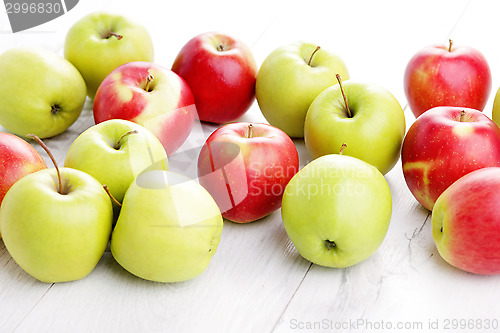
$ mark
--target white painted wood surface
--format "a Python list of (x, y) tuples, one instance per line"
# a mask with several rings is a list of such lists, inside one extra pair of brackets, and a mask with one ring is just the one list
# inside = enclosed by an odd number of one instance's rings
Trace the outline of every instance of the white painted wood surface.
[[(39, 282), (25, 273), (17, 266), (0, 240), (0, 332), (255, 332), (386, 331), (423, 332), (471, 332), (475, 329), (445, 329), (446, 320), (500, 320), (500, 277), (471, 275), (453, 268), (441, 259), (432, 240), (429, 213), (414, 200), (406, 186), (399, 163), (386, 176), (393, 194), (393, 216), (387, 236), (379, 250), (365, 262), (346, 269), (330, 269), (313, 265), (301, 258), (286, 235), (279, 211), (256, 223), (241, 225), (225, 222), (221, 243), (207, 271), (191, 281), (174, 284), (152, 283), (135, 277), (119, 267), (108, 250), (91, 275), (79, 281), (52, 285)], [(15, 34), (10, 33), (6, 13), (0, 13), (0, 52), (16, 46), (40, 46), (62, 54), (65, 32), (79, 18), (92, 11), (105, 10), (123, 13), (143, 23), (151, 33), (155, 45), (156, 63), (170, 67), (178, 51), (192, 36), (205, 31), (218, 30), (234, 35), (250, 45), (259, 66), (268, 54), (278, 46), (301, 39), (315, 42), (338, 53), (347, 63), (352, 79), (374, 81), (389, 89), (404, 108), (406, 104), (402, 82), (405, 66), (414, 53), (427, 44), (446, 43), (450, 37), (458, 44), (470, 45), (482, 51), (490, 63), (493, 75), (493, 88), (485, 113), (490, 116), (494, 95), (500, 84), (500, 61), (498, 5), (494, 0), (418, 1), (341, 1), (255, 0), (242, 3), (229, 0), (192, 1), (112, 1), (80, 0), (79, 4), (66, 15), (29, 31)], [(68, 147), (77, 135), (93, 124), (91, 101), (87, 103), (81, 117), (67, 132), (46, 142), (62, 165)], [(242, 120), (264, 121), (256, 102)], [(295, 140), (303, 167), (310, 159), (302, 141)], [(415, 120), (411, 111), (405, 108), (407, 127)], [(205, 126), (202, 138), (207, 136), (215, 127)], [(194, 146), (196, 137), (187, 144)]]

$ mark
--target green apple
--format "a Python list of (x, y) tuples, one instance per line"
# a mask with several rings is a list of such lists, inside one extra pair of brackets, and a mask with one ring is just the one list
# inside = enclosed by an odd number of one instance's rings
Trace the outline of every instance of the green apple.
[(65, 59), (50, 51), (37, 48), (13, 48), (0, 55), (0, 124), (9, 131), (20, 136), (25, 137), (32, 132), (42, 139), (54, 136), (63, 132), (76, 121), (82, 111), (86, 97), (86, 88), (85, 83), (81, 75), (75, 67)]
[(492, 116), (492, 120), (498, 125), (496, 126), (500, 126), (500, 89), (499, 87), (495, 96), (493, 105)]
[(64, 55), (82, 74), (87, 86), (89, 98), (93, 99), (99, 86), (106, 76), (119, 66), (132, 61), (145, 61), (152, 62), (154, 58), (153, 44), (149, 34), (143, 26), (125, 17), (105, 12), (94, 12), (82, 18), (71, 27), (66, 36)]
[(298, 42), (280, 47), (273, 51), (264, 61), (258, 73), (256, 83), (256, 97), (260, 108), (264, 116), (270, 124), (281, 129), (290, 136), (299, 138), (304, 136), (304, 121), (308, 108), (317, 95), (327, 88), (337, 83), (335, 76), (338, 72), (343, 78), (348, 79), (348, 72), (346, 66), (339, 56), (322, 48), (317, 49), (317, 45), (305, 42)]
[(387, 173), (396, 163), (399, 158), (401, 147), (405, 132), (405, 119), (403, 111), (396, 98), (384, 88), (376, 84), (351, 81), (347, 81), (325, 89), (313, 102), (308, 111), (305, 122), (305, 144), (312, 158), (337, 152), (339, 148), (343, 143), (347, 144), (345, 155), (356, 157), (375, 166), (383, 174)]
[(306, 259), (318, 265), (341, 268), (354, 265), (370, 257), (377, 249), (385, 238), (391, 218), (392, 200), (390, 189), (384, 177), (375, 167), (354, 157), (336, 154), (323, 156), (311, 162), (295, 175), (286, 187), (282, 204), (282, 220), (287, 233), (299, 253)]
[(167, 171), (155, 170), (142, 173), (130, 186), (126, 193), (120, 215), (112, 234), (111, 249), (113, 256), (120, 265), (133, 274), (144, 279), (160, 282), (176, 282), (191, 279), (202, 273), (207, 267), (219, 244), (222, 230), (223, 222), (218, 206), (207, 191), (203, 187), (193, 180), (178, 174)]
[(146, 169), (155, 169), (168, 170), (168, 162), (166, 153), (160, 141), (146, 128), (130, 121), (118, 119), (112, 119), (91, 127), (77, 137), (68, 150), (65, 160), (65, 166), (83, 171), (91, 175), (98, 180), (101, 184), (106, 185), (114, 198), (121, 203), (128, 187), (137, 176)]
[(71, 281), (80, 279), (88, 275), (98, 263), (108, 244), (112, 223), (112, 205), (109, 197), (97, 180), (82, 171), (66, 168), (60, 169), (62, 187), (59, 188), (56, 168), (42, 170), (23, 177), (13, 185), (4, 198), (0, 212), (0, 228), (6, 248), (19, 266), (28, 273), (40, 281), (48, 283)]

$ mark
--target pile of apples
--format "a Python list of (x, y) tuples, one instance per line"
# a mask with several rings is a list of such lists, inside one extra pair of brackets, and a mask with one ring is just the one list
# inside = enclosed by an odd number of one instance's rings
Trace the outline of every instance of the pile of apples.
[[(330, 267), (350, 267), (370, 257), (384, 240), (391, 219), (392, 205), (391, 191), (384, 176), (402, 156), (404, 177), (411, 191), (423, 206), (433, 210), (433, 234), (440, 253), (448, 262), (464, 270), (484, 274), (500, 273), (500, 216), (495, 215), (494, 204), (500, 177), (500, 163), (500, 131), (497, 125), (481, 113), (491, 88), (491, 74), (484, 58), (473, 49), (439, 49), (436, 60), (470, 56), (469, 68), (444, 74), (429, 75), (437, 65), (418, 55), (410, 61), (405, 77), (405, 87), (412, 110), (418, 118), (406, 134), (404, 111), (394, 96), (380, 85), (349, 79), (348, 70), (339, 56), (311, 43), (299, 42), (277, 48), (266, 58), (259, 70), (247, 45), (225, 34), (211, 32), (198, 35), (185, 44), (169, 69), (155, 63), (153, 44), (146, 28), (122, 16), (106, 13), (92, 13), (74, 24), (67, 33), (64, 58), (43, 49), (15, 48), (0, 54), (0, 124), (13, 134), (0, 133), (0, 232), (8, 251), (19, 266), (40, 281), (53, 283), (81, 279), (94, 269), (109, 243), (115, 261), (137, 277), (158, 282), (174, 282), (192, 279), (207, 269), (220, 241), (224, 218), (235, 223), (249, 223), (260, 219), (280, 209), (285, 230), (300, 254), (311, 262)], [(196, 121), (224, 124), (209, 135), (197, 158), (198, 181), (170, 171), (168, 158), (188, 139)], [(78, 119), (87, 97), (93, 100), (94, 125), (78, 136), (68, 149), (62, 169), (58, 167), (42, 140), (62, 133)], [(269, 124), (236, 122), (250, 107), (255, 99)], [(299, 171), (299, 157), (292, 138), (303, 139), (312, 161)], [(39, 155), (26, 140), (36, 140), (52, 159), (55, 168), (48, 168)]]

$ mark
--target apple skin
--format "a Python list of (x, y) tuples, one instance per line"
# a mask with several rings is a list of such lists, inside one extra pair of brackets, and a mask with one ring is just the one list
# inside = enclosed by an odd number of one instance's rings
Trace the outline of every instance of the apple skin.
[(477, 50), (471, 47), (463, 46), (453, 46), (449, 52), (449, 46), (441, 45), (434, 45), (423, 48), (414, 55), (407, 65), (404, 76), (404, 89), (410, 107), (415, 117), (434, 107), (441, 106), (453, 106), (471, 108), (482, 111), (487, 103), (491, 88), (492, 81), (490, 68), (485, 57)]
[(130, 186), (125, 195), (122, 209), (111, 239), (111, 252), (118, 263), (132, 274), (144, 279), (159, 282), (178, 282), (192, 279), (205, 271), (219, 244), (223, 225), (223, 221), (216, 203), (207, 191), (195, 181), (184, 176), (167, 171), (154, 170), (142, 173)]
[(277, 48), (264, 61), (258, 72), (256, 86), (256, 98), (263, 115), (270, 124), (281, 129), (291, 137), (301, 139), (304, 135), (304, 122), (309, 106), (318, 95), (325, 89), (337, 83), (336, 74), (340, 74), (343, 79), (348, 81), (349, 75), (346, 66), (339, 56), (321, 47), (314, 55), (309, 66), (308, 61), (318, 45), (301, 41)]
[(496, 126), (500, 126), (500, 89), (498, 89), (494, 99), (492, 114), (492, 120), (498, 125)]
[(15, 182), (27, 175), (46, 168), (47, 167), (43, 159), (40, 155), (29, 143), (15, 135), (8, 133), (0, 132), (0, 205), (6, 193)]
[[(123, 64), (134, 61), (154, 61), (154, 50), (152, 41), (148, 32), (143, 26), (123, 16), (105, 12), (94, 12), (82, 18), (71, 27), (66, 35), (64, 52), (65, 56), (81, 73), (86, 83), (89, 97), (93, 99), (99, 86), (106, 76), (110, 74), (115, 68)], [(112, 32), (120, 36), (120, 39), (110, 34)]]
[(41, 138), (48, 138), (62, 133), (76, 121), (82, 111), (86, 97), (86, 88), (85, 83), (80, 73), (70, 62), (50, 51), (38, 48), (13, 48), (0, 55), (0, 124), (10, 132), (25, 138), (29, 134), (34, 134)]
[(239, 122), (226, 125), (218, 129), (211, 134), (202, 148), (198, 160), (198, 175), (200, 184), (210, 193), (217, 203), (224, 218), (237, 223), (247, 223), (263, 218), (280, 208), (284, 190), (289, 181), (299, 171), (299, 157), (293, 141), (282, 130), (267, 124)]
[(342, 83), (352, 117), (348, 116), (339, 84), (326, 88), (313, 102), (309, 108), (305, 121), (304, 131), (306, 147), (311, 157), (315, 158), (324, 155), (338, 152), (344, 142), (347, 146), (343, 154), (358, 158), (377, 167), (382, 174), (386, 174), (398, 162), (401, 146), (405, 132), (405, 119), (403, 111), (399, 103), (393, 95), (384, 88), (376, 84), (353, 81), (349, 80)]
[(383, 175), (373, 166), (356, 158), (344, 155), (332, 154), (320, 157), (307, 165), (294, 176), (287, 186), (284, 193), (281, 212), (285, 230), (298, 251), (305, 259), (322, 266), (342, 268), (354, 265), (370, 257), (383, 242), (391, 220), (392, 200), (390, 189)]
[[(93, 126), (79, 135), (69, 148), (65, 160), (64, 166), (83, 171), (91, 175), (103, 185), (107, 185), (110, 192), (118, 202), (122, 202), (126, 191), (135, 178), (146, 169), (168, 169), (168, 160), (164, 148), (156, 137), (148, 130), (142, 126), (129, 121), (118, 119), (112, 119)], [(134, 133), (123, 136), (130, 131), (138, 131)]]
[[(131, 62), (117, 68), (108, 76), (104, 80), (99, 88), (95, 97), (93, 106), (94, 118), (96, 124), (112, 119), (123, 119), (135, 122), (147, 128), (160, 140), (168, 155), (172, 154), (182, 145), (189, 135), (197, 116), (194, 98), (190, 88), (180, 76), (171, 71), (153, 63), (145, 62)], [(153, 79), (146, 90), (147, 75), (152, 75)]]
[(433, 239), (442, 258), (450, 264), (462, 270), (473, 273), (489, 275), (494, 274), (500, 274), (500, 212), (497, 205), (500, 200), (500, 168), (496, 167), (478, 169), (462, 177), (445, 190), (436, 201), (432, 214), (432, 227)]
[(105, 251), (111, 231), (113, 213), (110, 198), (97, 180), (82, 171), (61, 167), (64, 194), (59, 194), (56, 170), (52, 168), (42, 170), (25, 176), (13, 185), (4, 198), (0, 211), (0, 228), (6, 248), (19, 266), (29, 274), (42, 282), (51, 283), (77, 280), (86, 276), (93, 270)]
[[(251, 106), (255, 98), (255, 85), (257, 70), (254, 58), (249, 48), (242, 42), (226, 34), (215, 32), (208, 32), (196, 36), (186, 43), (178, 54), (171, 69), (181, 76), (191, 88), (194, 95), (199, 118), (202, 121), (221, 124), (235, 120), (244, 114)], [(224, 50), (218, 49), (221, 44)]]
[[(403, 143), (401, 158), (404, 178), (408, 187), (414, 196), (425, 208), (432, 210), (436, 201), (443, 191), (462, 176), (475, 170), (487, 167), (500, 167), (500, 130), (497, 125), (479, 110), (455, 107), (437, 107), (427, 111), (416, 119), (408, 131)], [(465, 112), (460, 122), (463, 110)]]

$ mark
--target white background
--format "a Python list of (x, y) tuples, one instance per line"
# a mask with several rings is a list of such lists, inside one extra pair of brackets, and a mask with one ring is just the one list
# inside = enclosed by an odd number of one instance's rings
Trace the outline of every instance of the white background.
[[(225, 222), (221, 243), (207, 271), (192, 281), (174, 284), (153, 283), (135, 277), (121, 268), (107, 251), (90, 276), (78, 281), (51, 285), (39, 282), (17, 267), (0, 240), (0, 331), (5, 332), (194, 332), (314, 332), (342, 326), (344, 331), (386, 331), (381, 328), (414, 327), (415, 332), (457, 332), (461, 330), (445, 330), (446, 320), (500, 320), (500, 277), (475, 275), (456, 270), (441, 259), (432, 240), (429, 212), (417, 203), (406, 187), (399, 162), (386, 176), (393, 195), (393, 215), (387, 236), (378, 251), (364, 262), (348, 269), (331, 269), (313, 265), (301, 258), (285, 233), (279, 211), (258, 222), (244, 225)], [(62, 55), (65, 35), (70, 26), (87, 13), (103, 10), (124, 14), (142, 23), (151, 34), (155, 47), (155, 62), (170, 68), (177, 53), (190, 38), (202, 32), (218, 30), (239, 38), (250, 46), (259, 67), (268, 54), (277, 47), (298, 40), (312, 41), (339, 54), (347, 64), (351, 79), (376, 82), (392, 92), (404, 108), (408, 128), (414, 120), (403, 93), (403, 74), (410, 57), (421, 48), (430, 44), (445, 43), (452, 37), (456, 45), (465, 44), (479, 49), (489, 61), (493, 76), (493, 88), (485, 113), (490, 117), (494, 95), (500, 84), (500, 55), (497, 5), (495, 1), (395, 1), (341, 1), (257, 0), (244, 2), (215, 0), (209, 1), (110, 1), (80, 0), (79, 4), (64, 16), (28, 31), (12, 35), (4, 9), (0, 6), (0, 52), (19, 46), (37, 46), (52, 50)], [(92, 103), (88, 100), (80, 118), (68, 131), (46, 142), (62, 166), (67, 149), (77, 135), (92, 125)], [(242, 120), (265, 121), (255, 103)], [(310, 159), (302, 140), (295, 140), (303, 167)], [(204, 126), (206, 136), (215, 127)], [(317, 325), (315, 329), (307, 329), (308, 325)], [(461, 332), (475, 331), (469, 328)]]

